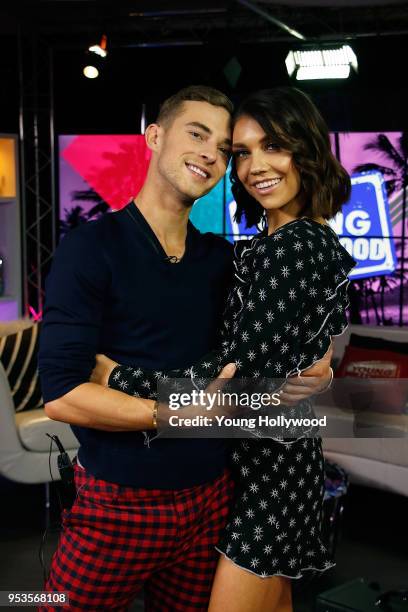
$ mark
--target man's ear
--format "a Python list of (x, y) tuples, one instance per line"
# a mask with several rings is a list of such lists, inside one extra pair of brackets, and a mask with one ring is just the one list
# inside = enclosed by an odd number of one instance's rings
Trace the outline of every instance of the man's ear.
[(162, 127), (158, 124), (152, 123), (147, 126), (145, 133), (145, 139), (147, 147), (152, 151), (157, 152), (160, 148), (164, 131)]

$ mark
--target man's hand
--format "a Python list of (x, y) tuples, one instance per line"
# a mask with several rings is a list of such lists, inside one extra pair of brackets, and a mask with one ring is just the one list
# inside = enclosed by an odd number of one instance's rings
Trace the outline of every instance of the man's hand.
[(295, 375), (291, 376), (283, 387), (280, 397), (283, 405), (290, 406), (294, 406), (299, 402), (308, 398), (326, 389), (330, 383), (332, 378), (332, 372), (330, 366), (333, 353), (333, 341), (329, 349), (322, 359), (318, 361), (312, 366), (303, 372), (301, 376)]
[(91, 374), (90, 382), (104, 386), (108, 386), (109, 377), (113, 369), (119, 364), (109, 358), (103, 354), (97, 354), (95, 360), (96, 358), (96, 364)]

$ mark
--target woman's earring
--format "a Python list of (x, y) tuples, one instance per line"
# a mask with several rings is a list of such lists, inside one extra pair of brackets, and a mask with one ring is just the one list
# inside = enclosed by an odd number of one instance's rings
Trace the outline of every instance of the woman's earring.
[(267, 222), (265, 213), (263, 213), (263, 214), (260, 221), (258, 225), (258, 229), (261, 231), (263, 231), (265, 230), (267, 226)]

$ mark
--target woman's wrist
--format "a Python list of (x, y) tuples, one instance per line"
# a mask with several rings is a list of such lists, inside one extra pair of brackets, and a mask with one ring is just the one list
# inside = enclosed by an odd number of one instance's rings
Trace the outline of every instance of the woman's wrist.
[(330, 389), (333, 381), (334, 376), (334, 372), (332, 367), (329, 366), (330, 376), (328, 381), (326, 382), (325, 383), (324, 387), (317, 392), (317, 394), (321, 394), (325, 392)]
[(120, 377), (121, 371), (121, 367), (118, 363), (111, 371), (108, 377), (106, 384), (107, 387), (113, 387), (117, 386), (113, 383), (116, 383)]

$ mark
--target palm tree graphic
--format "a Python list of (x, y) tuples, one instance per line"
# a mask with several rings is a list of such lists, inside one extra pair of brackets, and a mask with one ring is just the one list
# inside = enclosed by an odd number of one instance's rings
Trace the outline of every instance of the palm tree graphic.
[(404, 208), (403, 204), (404, 192), (408, 184), (407, 166), (408, 150), (408, 132), (402, 132), (396, 148), (385, 134), (378, 134), (372, 141), (365, 144), (363, 149), (375, 151), (380, 154), (385, 160), (386, 165), (382, 165), (375, 163), (367, 163), (358, 165), (353, 168), (353, 172), (363, 172), (376, 170), (382, 173), (385, 183), (388, 198), (394, 194), (398, 194), (396, 198), (393, 198), (390, 207), (390, 214), (393, 227), (402, 219)]
[(98, 218), (110, 209), (109, 205), (92, 189), (87, 190), (75, 191), (71, 193), (71, 202), (80, 201), (94, 204), (92, 208), (85, 212), (82, 206), (76, 205), (69, 209), (65, 208), (64, 211), (64, 218), (60, 219), (60, 236), (61, 238), (70, 230), (81, 224)]
[(351, 288), (351, 316), (355, 321), (362, 322), (361, 317), (358, 313), (363, 301), (366, 314), (366, 321), (370, 320), (367, 311), (371, 308), (374, 312), (377, 324), (390, 325), (394, 323), (393, 318), (385, 318), (385, 294), (390, 293), (399, 286), (399, 325), (403, 325), (403, 291), (407, 276), (405, 247), (406, 227), (406, 192), (408, 184), (407, 164), (408, 154), (408, 132), (403, 131), (395, 147), (385, 134), (380, 133), (371, 141), (364, 145), (365, 150), (375, 151), (384, 158), (384, 165), (372, 162), (357, 165), (353, 168), (353, 172), (379, 171), (383, 175), (387, 194), (390, 201), (390, 213), (391, 223), (394, 229), (401, 221), (401, 236), (396, 245), (398, 261), (398, 267), (394, 276), (387, 276), (375, 277), (354, 281)]

